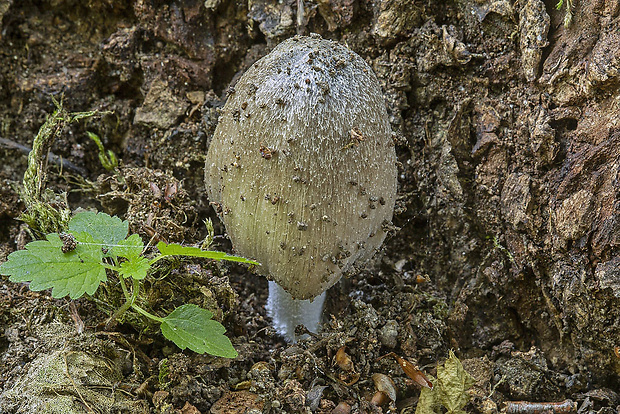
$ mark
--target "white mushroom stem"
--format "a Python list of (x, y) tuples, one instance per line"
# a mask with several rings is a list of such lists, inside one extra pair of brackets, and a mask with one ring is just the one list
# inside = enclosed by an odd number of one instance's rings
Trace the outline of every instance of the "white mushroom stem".
[(321, 319), (326, 293), (324, 292), (312, 300), (301, 300), (295, 299), (281, 287), (273, 281), (269, 281), (269, 294), (266, 307), (268, 314), (272, 319), (274, 327), (278, 334), (282, 335), (288, 342), (296, 342), (295, 329), (297, 325), (304, 325), (310, 332), (317, 332), (320, 325)]

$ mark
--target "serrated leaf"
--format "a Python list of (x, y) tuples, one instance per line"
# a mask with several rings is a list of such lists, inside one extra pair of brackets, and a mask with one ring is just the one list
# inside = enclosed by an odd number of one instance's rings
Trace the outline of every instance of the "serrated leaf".
[(195, 247), (182, 246), (178, 244), (171, 243), (170, 245), (163, 242), (158, 242), (157, 247), (161, 254), (161, 256), (173, 256), (177, 255), (195, 257), (199, 257), (217, 260), (223, 260), (259, 265), (259, 263), (255, 261), (241, 257), (233, 256), (227, 254), (223, 252), (213, 251), (205, 251)]
[[(26, 245), (26, 249), (17, 251), (10, 254), (7, 261), (0, 266), (0, 273), (10, 276), (11, 282), (30, 282), (30, 290), (37, 291), (52, 288), (52, 296), (57, 299), (68, 295), (73, 299), (79, 298), (86, 293), (93, 296), (100, 283), (107, 280), (105, 269), (102, 264), (103, 254), (99, 245), (78, 244), (74, 251), (63, 253), (61, 249), (64, 244), (56, 233), (47, 234), (47, 240), (34, 241)], [(91, 243), (95, 241), (88, 235), (80, 234), (81, 238)]]
[(473, 385), (475, 381), (464, 369), (460, 361), (450, 349), (449, 356), (442, 367), (437, 367), (437, 381), (439, 385), (438, 396), (439, 400), (446, 408), (449, 414), (458, 414), (463, 413), (462, 409), (469, 401), (470, 396), (467, 392)]
[(131, 236), (124, 240), (119, 241), (116, 245), (111, 248), (108, 254), (114, 256), (119, 256), (124, 257), (129, 259), (136, 258), (141, 255), (144, 249), (144, 244), (141, 238), (138, 234), (132, 234)]
[(219, 322), (212, 320), (212, 313), (193, 304), (187, 304), (175, 309), (174, 311), (164, 318), (161, 324), (161, 330), (164, 336), (176, 344), (179, 348), (183, 349), (188, 348), (193, 351), (199, 353), (206, 353), (217, 356), (229, 358), (235, 358), (237, 354), (230, 341), (224, 334), (226, 330)]
[(69, 232), (74, 233), (83, 232), (91, 235), (95, 243), (101, 243), (107, 246), (112, 246), (118, 244), (127, 237), (129, 225), (127, 221), (123, 221), (119, 218), (115, 216), (113, 217), (101, 212), (82, 211), (74, 215), (69, 222)]
[(137, 280), (141, 280), (145, 278), (149, 269), (151, 268), (149, 260), (144, 257), (133, 257), (120, 264), (119, 273), (123, 276), (132, 278)]

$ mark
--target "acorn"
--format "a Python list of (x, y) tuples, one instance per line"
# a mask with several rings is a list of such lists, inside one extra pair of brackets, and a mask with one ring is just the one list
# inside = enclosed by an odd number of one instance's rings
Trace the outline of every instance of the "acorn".
[(336, 42), (312, 35), (308, 37), (296, 36), (283, 42), (247, 70), (234, 87), (224, 107), (207, 155), (205, 176), (208, 195), (225, 226), (237, 254), (255, 259), (263, 265), (257, 270), (278, 285), (291, 296), (288, 300), (314, 299), (373, 255), (385, 238), (393, 215), (397, 186), (396, 154), (381, 88), (373, 71), (360, 56)]

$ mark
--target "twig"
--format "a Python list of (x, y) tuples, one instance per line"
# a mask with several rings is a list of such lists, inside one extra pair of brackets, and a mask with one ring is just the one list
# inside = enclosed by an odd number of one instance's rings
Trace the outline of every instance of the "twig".
[(80, 316), (74, 301), (73, 300), (69, 300), (68, 302), (69, 306), (70, 314), (76, 326), (76, 330), (78, 334), (78, 335), (82, 334), (84, 330), (84, 323)]
[(561, 402), (538, 402), (516, 401), (510, 401), (506, 402), (506, 414), (540, 414), (544, 412), (551, 412), (557, 414), (566, 414), (575, 413), (577, 410), (577, 403), (569, 399)]
[[(80, 167), (65, 159), (51, 152), (48, 152), (47, 157), (47, 161), (50, 163), (61, 166), (64, 170), (65, 169), (71, 170), (83, 176), (87, 176), (87, 171), (81, 167)], [(11, 149), (15, 149), (25, 154), (30, 154), (31, 148), (8, 139), (0, 137), (0, 146)]]
[(82, 402), (86, 407), (90, 413), (94, 413), (93, 409), (90, 406), (86, 401), (80, 391), (72, 377), (69, 372), (69, 368), (67, 358), (67, 353), (64, 353), (64, 359), (66, 371), (67, 376), (71, 382)]

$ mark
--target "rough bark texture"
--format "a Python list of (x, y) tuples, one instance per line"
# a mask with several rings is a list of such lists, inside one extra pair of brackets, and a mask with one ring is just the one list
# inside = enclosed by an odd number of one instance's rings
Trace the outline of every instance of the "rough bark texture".
[[(112, 337), (120, 349), (139, 350), (133, 364), (122, 371), (130, 390), (146, 397), (152, 412), (233, 412), (232, 406), (274, 412), (302, 412), (316, 401), (318, 412), (328, 413), (338, 402), (346, 401), (358, 412), (376, 412), (365, 397), (374, 392), (369, 378), (376, 372), (389, 373), (396, 383), (399, 409), (413, 412), (419, 392), (390, 359), (376, 359), (390, 351), (432, 367), (453, 347), (478, 380), (468, 410), (493, 413), (504, 400), (577, 400), (585, 412), (610, 410), (620, 404), (616, 391), (620, 372), (620, 262), (618, 254), (620, 227), (620, 2), (613, 0), (573, 1), (571, 25), (564, 26), (566, 6), (557, 11), (553, 0), (458, 0), (453, 2), (394, 0), (206, 0), (150, 1), (0, 0), (0, 158), (0, 261), (29, 237), (15, 220), (22, 208), (12, 184), (20, 180), (26, 165), (19, 145), (28, 146), (60, 93), (69, 110), (109, 109), (114, 114), (69, 127), (52, 150), (88, 172), (87, 178), (97, 182), (93, 195), (73, 193), (69, 198), (72, 208), (93, 206), (126, 216), (135, 232), (191, 243), (200, 241), (196, 223), (210, 215), (202, 181), (204, 160), (227, 90), (250, 65), (291, 35), (315, 32), (348, 46), (370, 63), (383, 88), (392, 129), (398, 133), (399, 187), (394, 224), (401, 229), (387, 240), (384, 255), (330, 293), (332, 302), (323, 335), (291, 348), (270, 334), (264, 315), (265, 283), (235, 267), (227, 273), (237, 297), (217, 269), (198, 264), (183, 264), (166, 280), (152, 281), (162, 291), (146, 290), (152, 309), (170, 309), (170, 302), (191, 301), (217, 308), (241, 356), (236, 360), (223, 362), (178, 352), (154, 333), (145, 342), (127, 325)], [(70, 320), (62, 303), (20, 289), (4, 280), (0, 293), (0, 389), (8, 389), (23, 375), (20, 366), (34, 358), (39, 340), (37, 324)], [(93, 131), (124, 161), (126, 181), (104, 171), (99, 164), (96, 148), (84, 131)], [(345, 344), (355, 366), (353, 373), (332, 365), (332, 357)], [(83, 300), (77, 310), (94, 327), (106, 317)], [(76, 180), (53, 179), (49, 187), (57, 191), (76, 188)], [(168, 357), (169, 383), (156, 381), (163, 357)], [(0, 398), (0, 411), (14, 412), (20, 403)], [(178, 201), (167, 192), (177, 187), (187, 192)], [(329, 387), (308, 395), (313, 386)]]

